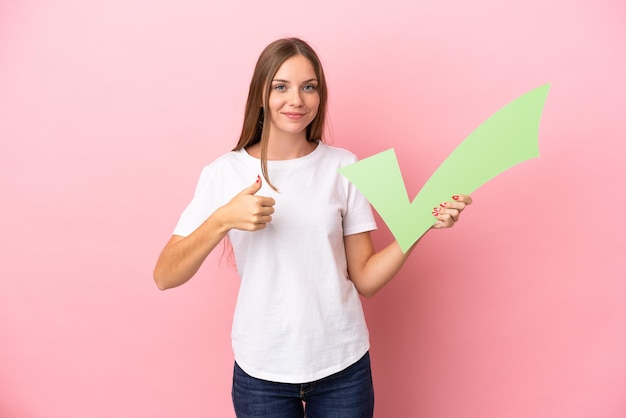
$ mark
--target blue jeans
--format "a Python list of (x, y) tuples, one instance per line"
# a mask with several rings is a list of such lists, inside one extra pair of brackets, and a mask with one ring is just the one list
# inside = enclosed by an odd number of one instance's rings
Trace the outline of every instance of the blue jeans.
[(374, 396), (369, 354), (367, 352), (359, 361), (340, 372), (313, 382), (301, 384), (291, 384), (272, 382), (254, 378), (247, 374), (235, 363), (234, 369), (232, 395), (233, 403), (237, 418), (373, 418)]

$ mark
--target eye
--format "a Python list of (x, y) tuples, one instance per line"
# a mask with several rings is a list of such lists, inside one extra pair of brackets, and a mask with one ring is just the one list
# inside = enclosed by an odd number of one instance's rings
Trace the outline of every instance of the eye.
[(308, 84), (302, 87), (305, 92), (312, 92), (316, 90), (317, 88), (317, 86), (313, 84)]
[(281, 92), (286, 90), (286, 86), (283, 84), (275, 84), (273, 87), (274, 90)]

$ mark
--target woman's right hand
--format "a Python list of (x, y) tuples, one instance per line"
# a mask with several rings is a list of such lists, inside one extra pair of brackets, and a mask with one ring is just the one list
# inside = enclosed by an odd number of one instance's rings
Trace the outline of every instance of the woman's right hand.
[(157, 286), (162, 290), (178, 286), (189, 280), (197, 271), (207, 256), (231, 229), (254, 231), (264, 229), (271, 220), (271, 216), (274, 212), (273, 206), (275, 202), (273, 198), (254, 195), (261, 189), (261, 180), (259, 176), (256, 182), (232, 198), (230, 202), (219, 208), (198, 228), (186, 237), (176, 235), (172, 236), (162, 251), (157, 262), (153, 275)]
[(215, 214), (223, 224), (227, 230), (234, 229), (249, 231), (257, 231), (265, 228), (272, 219), (271, 215), (274, 213), (274, 207), (275, 201), (272, 197), (257, 196), (256, 193), (261, 189), (262, 183), (261, 178), (259, 175), (256, 181), (250, 186), (246, 188), (232, 198), (230, 202), (218, 209)]

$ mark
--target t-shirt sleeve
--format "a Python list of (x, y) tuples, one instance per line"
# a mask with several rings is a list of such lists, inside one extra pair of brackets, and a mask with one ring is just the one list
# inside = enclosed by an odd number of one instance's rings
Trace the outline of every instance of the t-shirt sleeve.
[(213, 179), (213, 171), (210, 166), (205, 166), (202, 171), (195, 190), (194, 196), (192, 200), (185, 209), (181, 215), (177, 224), (173, 232), (174, 235), (187, 236), (197, 229), (217, 208), (214, 202), (214, 197), (211, 192), (211, 184), (214, 184)]
[(347, 205), (346, 212), (343, 219), (343, 230), (344, 236), (355, 234), (368, 231), (376, 230), (377, 226), (375, 221), (370, 203), (366, 199), (358, 189), (350, 182), (344, 178), (347, 183)]

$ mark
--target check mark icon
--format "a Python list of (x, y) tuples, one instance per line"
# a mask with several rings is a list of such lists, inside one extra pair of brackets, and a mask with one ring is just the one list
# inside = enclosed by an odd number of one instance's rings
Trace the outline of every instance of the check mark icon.
[(411, 203), (409, 199), (394, 149), (390, 149), (347, 166), (341, 167), (338, 171), (356, 186), (377, 211), (405, 252), (433, 225), (432, 208), (449, 199), (454, 194), (470, 194), (488, 181), (510, 168), (526, 160), (539, 156), (538, 139), (539, 123), (550, 85), (546, 84), (528, 92), (503, 107), (472, 132), (443, 162), (427, 181)]

